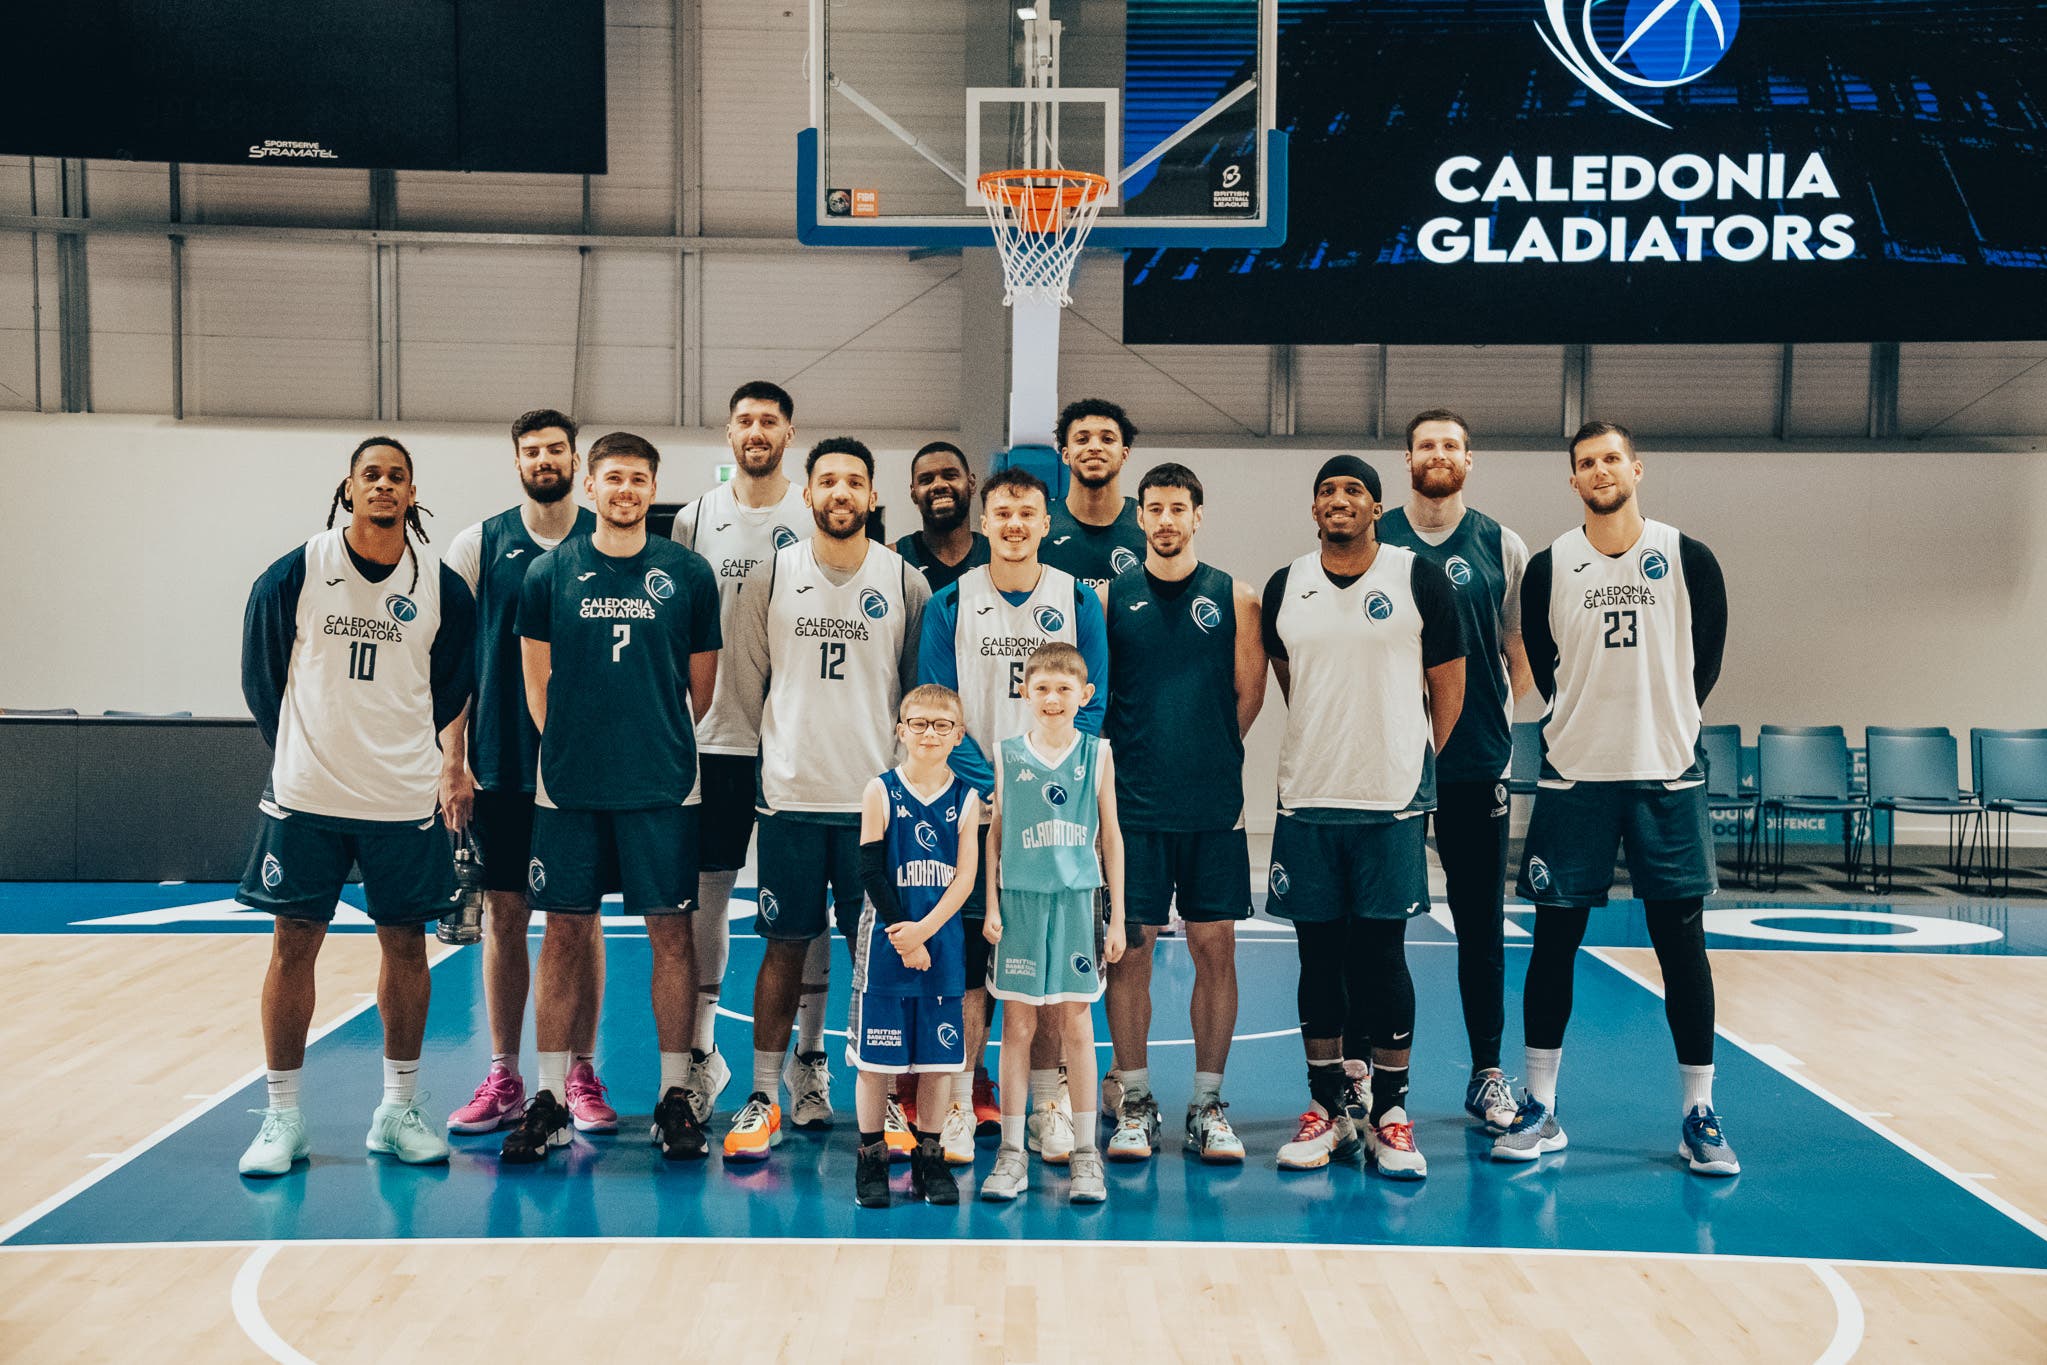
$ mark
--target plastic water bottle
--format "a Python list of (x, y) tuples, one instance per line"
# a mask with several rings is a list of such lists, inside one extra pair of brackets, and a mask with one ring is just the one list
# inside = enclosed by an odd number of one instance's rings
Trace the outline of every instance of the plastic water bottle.
[(454, 855), (455, 876), (460, 893), (459, 903), (453, 911), (439, 920), (435, 936), (443, 944), (464, 945), (480, 943), (483, 902), (483, 869), (466, 837)]

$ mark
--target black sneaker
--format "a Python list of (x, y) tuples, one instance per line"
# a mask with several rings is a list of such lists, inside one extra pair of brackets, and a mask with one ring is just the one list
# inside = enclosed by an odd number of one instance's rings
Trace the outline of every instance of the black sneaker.
[(708, 1149), (708, 1141), (688, 1093), (681, 1087), (671, 1086), (655, 1108), (650, 1137), (666, 1159), (673, 1161), (692, 1161), (705, 1159)]
[(550, 1091), (541, 1090), (529, 1101), (519, 1124), (508, 1133), (501, 1146), (500, 1158), (503, 1163), (530, 1164), (544, 1160), (550, 1148), (566, 1146), (570, 1142), (572, 1117), (568, 1110)]
[(885, 1142), (856, 1148), (856, 1203), (862, 1208), (888, 1208), (891, 1202), (891, 1193), (889, 1185), (889, 1152)]
[(937, 1137), (928, 1136), (921, 1139), (911, 1156), (911, 1187), (913, 1195), (934, 1205), (949, 1206), (959, 1204), (958, 1182), (945, 1159), (943, 1149)]

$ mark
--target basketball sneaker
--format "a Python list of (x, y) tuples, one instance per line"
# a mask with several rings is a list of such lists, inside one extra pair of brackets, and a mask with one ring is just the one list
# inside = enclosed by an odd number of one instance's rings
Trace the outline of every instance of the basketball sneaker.
[(692, 1049), (690, 1068), (686, 1089), (699, 1124), (708, 1123), (714, 1110), (716, 1100), (731, 1079), (731, 1071), (721, 1054), (714, 1048), (707, 1053)]
[(1074, 1150), (1074, 1131), (1071, 1111), (1063, 1093), (1050, 1107), (1030, 1113), (1027, 1123), (1027, 1149), (1038, 1153), (1043, 1161), (1056, 1165), (1066, 1164)]
[(1098, 1113), (1105, 1115), (1116, 1115), (1120, 1114), (1125, 1091), (1120, 1072), (1112, 1068), (1103, 1073), (1100, 1086), (1101, 1099)]
[(309, 1158), (310, 1143), (302, 1111), (296, 1106), (288, 1108), (267, 1108), (248, 1111), (264, 1117), (259, 1133), (242, 1154), (238, 1168), (243, 1176), (270, 1177), (285, 1175), (294, 1163)]
[(1276, 1159), (1282, 1169), (1301, 1170), (1316, 1169), (1328, 1165), (1332, 1159), (1350, 1160), (1358, 1154), (1360, 1145), (1355, 1126), (1348, 1113), (1340, 1112), (1332, 1117), (1311, 1109), (1301, 1114), (1295, 1139), (1281, 1148)]
[(579, 1062), (572, 1068), (566, 1080), (567, 1104), (577, 1131), (589, 1133), (612, 1133), (618, 1129), (618, 1114), (605, 1100), (607, 1089), (598, 1079), (590, 1062)]
[(1419, 1180), (1427, 1176), (1427, 1162), (1415, 1146), (1412, 1126), (1403, 1107), (1395, 1106), (1386, 1111), (1376, 1124), (1368, 1124), (1364, 1130), (1369, 1157), (1383, 1176), (1394, 1179)]
[(782, 1110), (765, 1093), (755, 1092), (735, 1116), (724, 1140), (724, 1156), (729, 1161), (758, 1161), (766, 1159), (772, 1147), (782, 1141)]
[(366, 1148), (369, 1153), (390, 1155), (407, 1164), (430, 1164), (447, 1161), (451, 1148), (439, 1130), (428, 1126), (420, 1107), (426, 1097), (422, 1093), (413, 1103), (402, 1105), (385, 1103), (377, 1105), (366, 1138)]
[(890, 1153), (886, 1143), (856, 1146), (856, 1167), (855, 1171), (856, 1203), (861, 1208), (888, 1208), (891, 1202), (891, 1192), (889, 1182)]
[(1542, 1154), (1564, 1149), (1568, 1143), (1567, 1136), (1558, 1123), (1553, 1108), (1544, 1105), (1524, 1090), (1524, 1097), (1513, 1121), (1505, 1133), (1494, 1140), (1491, 1153), (1493, 1160), (1533, 1162)]
[(1464, 1104), (1466, 1112), (1496, 1136), (1504, 1133), (1514, 1120), (1516, 1109), (1508, 1079), (1498, 1067), (1484, 1068), (1472, 1075), (1468, 1084)]
[(1028, 1189), (1028, 1162), (1025, 1153), (1020, 1149), (1005, 1147), (999, 1149), (993, 1169), (979, 1187), (979, 1199), (990, 1202), (1010, 1202)]
[(976, 1126), (975, 1135), (977, 1140), (999, 1138), (1001, 1114), (998, 1086), (985, 1070), (976, 1069), (973, 1085), (972, 1108)]
[(508, 1133), (501, 1146), (500, 1160), (505, 1163), (524, 1164), (542, 1161), (551, 1148), (567, 1146), (571, 1140), (572, 1115), (549, 1091), (541, 1090), (529, 1100), (520, 1123)]
[(1227, 1103), (1215, 1098), (1198, 1107), (1189, 1105), (1186, 1117), (1186, 1148), (1208, 1163), (1238, 1163), (1244, 1160), (1245, 1150), (1242, 1140), (1235, 1134), (1225, 1115)]
[(909, 1160), (916, 1150), (918, 1142), (907, 1121), (899, 1100), (891, 1095), (886, 1102), (884, 1126), (884, 1142), (892, 1162)]
[(1686, 1159), (1692, 1172), (1704, 1175), (1729, 1176), (1738, 1174), (1741, 1170), (1736, 1154), (1726, 1139), (1719, 1116), (1708, 1104), (1693, 1105), (1684, 1118), (1678, 1155)]
[(697, 1118), (692, 1096), (682, 1088), (671, 1086), (654, 1109), (650, 1138), (666, 1159), (673, 1161), (692, 1161), (705, 1159), (708, 1151), (708, 1140), (701, 1123)]
[(950, 1206), (959, 1204), (958, 1183), (947, 1162), (945, 1154), (938, 1139), (927, 1137), (918, 1144), (911, 1157), (911, 1188), (914, 1195), (933, 1205)]
[(517, 1124), (524, 1109), (525, 1095), (523, 1080), (519, 1075), (501, 1064), (493, 1064), (468, 1103), (449, 1116), (447, 1123), (449, 1131), (461, 1134), (485, 1133)]
[(953, 1165), (971, 1165), (975, 1156), (975, 1123), (971, 1109), (966, 1104), (956, 1101), (949, 1108), (940, 1133), (940, 1144), (946, 1161)]
[(794, 1127), (808, 1131), (821, 1131), (831, 1128), (834, 1113), (830, 1098), (831, 1080), (827, 1055), (822, 1052), (795, 1055), (784, 1067), (783, 1081), (793, 1101), (789, 1119)]
[(1163, 1125), (1155, 1098), (1149, 1093), (1125, 1094), (1121, 1108), (1117, 1113), (1117, 1126), (1107, 1145), (1106, 1155), (1111, 1161), (1141, 1161), (1151, 1158), (1158, 1144)]
[(1077, 1204), (1098, 1204), (1106, 1201), (1107, 1193), (1102, 1153), (1093, 1147), (1073, 1150), (1069, 1164), (1069, 1202)]

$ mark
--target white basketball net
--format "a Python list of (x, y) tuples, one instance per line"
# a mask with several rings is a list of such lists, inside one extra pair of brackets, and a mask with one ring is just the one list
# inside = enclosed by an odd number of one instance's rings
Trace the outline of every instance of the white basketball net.
[(1070, 305), (1069, 283), (1080, 253), (1106, 199), (1107, 181), (1081, 172), (1042, 171), (993, 172), (981, 176), (978, 183), (1004, 269), (1005, 306), (1021, 300)]

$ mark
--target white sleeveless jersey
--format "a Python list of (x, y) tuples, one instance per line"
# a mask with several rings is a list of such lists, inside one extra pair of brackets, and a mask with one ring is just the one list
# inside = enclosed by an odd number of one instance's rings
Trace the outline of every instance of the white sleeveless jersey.
[[(814, 523), (799, 486), (793, 482), (779, 501), (763, 509), (740, 505), (729, 482), (711, 490), (678, 511), (670, 535), (703, 557), (710, 565), (718, 582), (721, 624), (729, 624), (736, 601), (746, 585), (765, 582), (773, 555), (808, 535)], [(753, 756), (759, 748), (758, 735), (733, 697), (721, 670), (707, 714), (696, 726), (700, 752)]]
[(793, 812), (858, 812), (867, 782), (896, 763), (895, 720), (901, 694), (900, 671), (909, 614), (905, 604), (903, 558), (878, 542), (868, 542), (865, 561), (843, 585), (835, 584), (818, 563), (808, 537), (774, 556), (768, 611), (769, 678), (760, 727), (760, 782), (766, 810)]
[(1426, 699), (1422, 615), (1413, 593), (1414, 553), (1383, 543), (1369, 571), (1348, 588), (1337, 588), (1321, 567), (1319, 549), (1299, 558), (1289, 567), (1285, 598), (1275, 628), (1288, 653), (1290, 695), (1279, 769), (1279, 802), (1282, 809), (1318, 808), (1385, 812), (1406, 810), (1419, 791), (1433, 734)]
[(1013, 607), (993, 585), (988, 567), (975, 568), (958, 579), (958, 611), (955, 632), (956, 665), (967, 731), (990, 755), (1001, 742), (1025, 733), (1033, 722), (1029, 703), (1022, 695), (1023, 664), (1037, 647), (1052, 640), (1075, 645), (1077, 634), (1074, 575), (1043, 565), (1039, 579), (1027, 601)]
[(1596, 551), (1580, 526), (1559, 537), (1551, 547), (1549, 622), (1557, 647), (1556, 692), (1543, 731), (1549, 765), (1568, 781), (1678, 780), (1692, 765), (1702, 717), (1695, 690), (1691, 603), (1682, 568), (1679, 531), (1650, 519), (1636, 544), (1617, 558)]
[(385, 821), (429, 819), (436, 811), (440, 760), (435, 733), (430, 653), (441, 620), (440, 561), (424, 549), (407, 547), (419, 567), (415, 584), (410, 561), (405, 559), (379, 584), (363, 578), (344, 544), (342, 528), (315, 536), (305, 547), (305, 578), (298, 600), (295, 632), (280, 711), (272, 775), (272, 796), (285, 809), (338, 818)]

